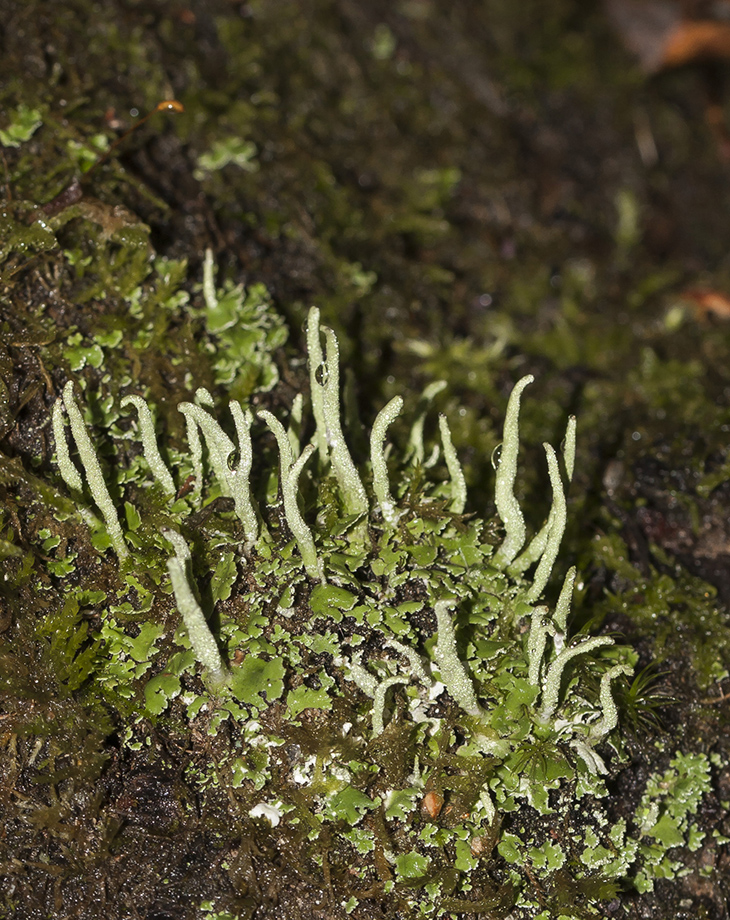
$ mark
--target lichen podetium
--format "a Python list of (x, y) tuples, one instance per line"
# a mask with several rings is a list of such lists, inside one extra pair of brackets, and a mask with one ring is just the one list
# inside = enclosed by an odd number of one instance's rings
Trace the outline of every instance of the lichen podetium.
[[(632, 673), (635, 655), (606, 635), (570, 637), (567, 626), (577, 570), (569, 569), (553, 612), (541, 597), (553, 570), (566, 521), (565, 483), (573, 476), (576, 422), (569, 421), (562, 470), (554, 448), (544, 445), (553, 502), (544, 527), (530, 540), (514, 487), (518, 473), (520, 397), (533, 378), (519, 380), (509, 401), (494, 494), (505, 536), (494, 545), (489, 524), (469, 511), (465, 482), (445, 417), (438, 422), (445, 481), (431, 482), (396, 449), (386, 450), (390, 429), (404, 406), (396, 397), (374, 421), (369, 462), (358, 466), (341, 427), (338, 340), (312, 309), (307, 333), (312, 395), (311, 443), (306, 444), (273, 413), (230, 402), (230, 419), (218, 420), (207, 390), (179, 406), (187, 425), (188, 449), (178, 469), (169, 470), (154, 437), (153, 417), (141, 395), (125, 398), (134, 407), (150, 478), (135, 483), (142, 504), (155, 506), (152, 524), (126, 501), (127, 533), (118, 518), (70, 384), (53, 415), (59, 470), (77, 497), (84, 487), (66, 438), (65, 409), (91, 496), (102, 513), (120, 568), (119, 598), (146, 597), (144, 621), (122, 616), (120, 603), (101, 610), (95, 679), (107, 700), (126, 714), (126, 743), (137, 745), (145, 724), (174, 715), (215, 737), (215, 758), (187, 774), (202, 795), (223, 784), (252, 822), (262, 822), (309, 874), (339, 893), (342, 913), (357, 917), (374, 900), (388, 905), (388, 917), (481, 915), (519, 920), (603, 916), (602, 901), (633, 880), (645, 891), (655, 876), (680, 872), (667, 851), (692, 839), (692, 816), (707, 785), (707, 763), (675, 759), (674, 783), (684, 770), (699, 790), (680, 807), (658, 780), (642, 800), (640, 828), (612, 818), (605, 779), (621, 762), (615, 687)], [(182, 497), (173, 497), (189, 473), (195, 480)], [(104, 526), (85, 507), (84, 515), (98, 529)], [(419, 419), (408, 443), (423, 437)]]

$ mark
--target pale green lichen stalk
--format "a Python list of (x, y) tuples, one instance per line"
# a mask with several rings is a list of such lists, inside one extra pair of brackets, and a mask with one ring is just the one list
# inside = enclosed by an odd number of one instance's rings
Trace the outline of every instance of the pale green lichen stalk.
[(555, 626), (559, 633), (564, 636), (567, 629), (567, 619), (576, 579), (577, 569), (573, 566), (567, 571), (564, 581), (556, 606), (554, 617)]
[(171, 495), (175, 494), (175, 487), (173, 479), (160, 453), (155, 432), (154, 421), (149, 406), (141, 396), (129, 395), (122, 398), (120, 406), (133, 405), (137, 411), (144, 456), (154, 477), (160, 484), (165, 492)]
[(384, 450), (384, 442), (388, 428), (399, 415), (403, 407), (403, 398), (397, 395), (380, 411), (373, 424), (370, 441), (370, 453), (373, 478), (373, 489), (384, 521), (391, 527), (397, 524), (399, 515), (390, 491), (387, 465)]
[[(509, 566), (509, 574), (520, 575), (541, 558), (545, 552), (549, 538), (553, 535), (553, 550), (556, 544), (555, 534), (556, 512), (556, 492), (553, 486), (553, 504), (547, 520), (538, 533), (533, 537), (524, 551)], [(576, 422), (575, 417), (571, 417), (568, 422), (566, 433), (563, 443), (563, 454), (568, 482), (572, 480), (575, 457), (576, 439)], [(550, 468), (550, 458), (548, 455), (549, 473), (552, 485), (559, 477), (555, 467)], [(559, 548), (559, 538), (557, 544)]]
[(564, 649), (552, 662), (548, 670), (544, 683), (541, 717), (543, 722), (547, 722), (554, 714), (558, 706), (562, 676), (566, 665), (577, 656), (587, 654), (599, 648), (613, 644), (613, 640), (608, 637), (593, 637), (582, 641), (578, 645)]
[[(216, 421), (203, 406), (188, 402), (183, 402), (177, 408), (185, 416), (188, 433), (191, 438), (191, 453), (197, 460), (198, 469), (202, 461), (202, 447), (198, 433), (202, 434), (208, 449), (209, 459), (223, 494), (232, 497), (229, 476), (228, 460), (235, 450), (234, 444)], [(200, 387), (195, 396), (202, 402), (208, 405), (210, 393)]]
[(191, 563), (191, 555), (189, 547), (184, 538), (177, 531), (165, 530), (164, 535), (174, 547), (175, 555), (168, 560), (167, 567), (173, 589), (176, 604), (185, 624), (192, 647), (198, 660), (207, 672), (212, 687), (221, 687), (227, 682), (229, 675), (215, 640), (196, 597), (188, 576), (188, 569)]
[(258, 536), (258, 523), (250, 492), (250, 475), (253, 463), (253, 452), (250, 434), (250, 429), (253, 419), (250, 411), (244, 412), (240, 405), (233, 400), (229, 404), (237, 434), (239, 459), (237, 467), (231, 466), (231, 458), (237, 448), (219, 424), (204, 407), (212, 405), (212, 398), (206, 389), (199, 388), (195, 396), (202, 405), (184, 402), (177, 407), (186, 419), (187, 432), (197, 489), (202, 488), (202, 442), (198, 432), (202, 433), (208, 450), (210, 462), (223, 495), (233, 498), (236, 513), (244, 527), (247, 543), (252, 546)]
[(527, 594), (527, 600), (532, 603), (540, 597), (547, 583), (559, 551), (567, 520), (567, 506), (555, 452), (550, 444), (543, 444), (547, 456), (549, 476), (553, 494), (553, 499), (548, 519), (547, 540), (533, 579), (533, 583)]
[(218, 305), (218, 299), (216, 293), (214, 272), (215, 274), (215, 263), (212, 250), (208, 248), (205, 253), (205, 257), (203, 265), (203, 293), (206, 306), (209, 311), (214, 310)]
[(503, 437), (495, 481), (495, 502), (499, 516), (505, 528), (505, 538), (494, 557), (494, 565), (499, 568), (507, 568), (525, 543), (526, 528), (521, 507), (514, 491), (517, 469), (517, 462), (519, 447), (519, 410), (522, 391), (535, 380), (531, 374), (520, 379), (513, 389), (508, 401), (503, 431)]
[(61, 476), (72, 491), (79, 492), (83, 491), (83, 481), (70, 456), (65, 430), (64, 402), (62, 397), (55, 401), (52, 412), (52, 422), (56, 451), (56, 458)]
[(236, 513), (243, 525), (247, 543), (251, 546), (257, 541), (259, 533), (258, 520), (251, 495), (250, 478), (253, 465), (253, 449), (250, 431), (253, 421), (253, 416), (250, 410), (244, 411), (238, 402), (230, 401), (229, 406), (234, 422), (238, 443), (239, 461), (237, 466), (228, 473), (229, 486), (234, 502)]
[(450, 611), (455, 605), (455, 599), (446, 599), (435, 602), (434, 607), (437, 623), (437, 642), (435, 648), (435, 656), (443, 681), (452, 697), (464, 711), (473, 716), (478, 716), (481, 712), (472, 682), (460, 657), (458, 651), (453, 620)]
[(451, 501), (450, 510), (456, 514), (463, 514), (466, 505), (467, 493), (465, 477), (453, 444), (451, 432), (446, 418), (442, 413), (439, 417), (439, 425), (444, 453), (444, 457), (451, 480)]
[(396, 651), (408, 661), (413, 677), (425, 687), (429, 687), (433, 684), (426, 671), (421, 656), (413, 649), (393, 637), (385, 640), (385, 644)]
[(624, 664), (617, 664), (604, 673), (601, 679), (599, 691), (599, 698), (602, 709), (602, 718), (593, 726), (590, 736), (590, 741), (595, 742), (603, 738), (616, 728), (618, 724), (618, 709), (611, 693), (611, 682), (620, 676), (630, 676), (633, 672), (633, 668)]
[(279, 449), (281, 477), (280, 481), (286, 521), (299, 547), (305, 568), (310, 577), (324, 581), (324, 572), (319, 560), (311, 530), (304, 520), (298, 508), (297, 494), (299, 477), (304, 466), (315, 450), (313, 445), (308, 445), (296, 461), (286, 432), (281, 423), (268, 410), (262, 410), (257, 414), (267, 425), (274, 435)]
[(389, 689), (397, 685), (401, 685), (408, 682), (408, 678), (395, 675), (385, 679), (377, 686), (373, 698), (373, 713), (372, 718), (373, 732), (373, 736), (376, 737), (382, 733), (384, 729), (384, 712), (386, 697)]
[[(70, 380), (65, 386), (63, 393), (63, 405), (68, 415), (71, 430), (86, 477), (87, 484), (95, 503), (102, 513), (112, 545), (120, 561), (124, 561), (129, 554), (124, 538), (116, 508), (107, 487), (97, 455), (88, 433), (82, 414), (75, 401), (73, 390), (73, 384)], [(57, 439), (57, 457), (61, 474), (71, 488), (80, 491), (82, 487), (80, 477), (70, 458), (63, 424), (61, 399), (54, 406), (54, 433)]]
[(532, 611), (530, 628), (528, 640), (528, 659), (529, 663), (528, 678), (529, 682), (535, 686), (539, 685), (540, 672), (546, 647), (548, 634), (551, 630), (551, 624), (546, 621), (548, 608), (544, 606), (538, 606)]
[(575, 416), (570, 416), (567, 423), (566, 432), (563, 444), (563, 452), (567, 478), (568, 482), (572, 482), (574, 470), (576, 449), (577, 425), (577, 421)]
[(311, 408), (315, 423), (315, 432), (313, 438), (319, 453), (320, 461), (324, 463), (327, 457), (328, 445), (324, 398), (327, 369), (325, 364), (321, 343), (320, 320), (320, 311), (316, 306), (309, 309), (307, 324), (307, 345), (309, 372)]
[(355, 652), (346, 667), (346, 675), (367, 697), (374, 698), (378, 687), (378, 680), (361, 664), (361, 653)]
[[(355, 516), (367, 515), (369, 507), (366, 491), (346, 443), (341, 425), (339, 370), (339, 344), (333, 330), (319, 326), (319, 310), (312, 308), (309, 315), (308, 334), (310, 369), (313, 408), (317, 429), (316, 439), (322, 453), (323, 441), (329, 449), (330, 461), (342, 493), (346, 512)], [(326, 354), (323, 358), (320, 340), (320, 330), (325, 336)]]

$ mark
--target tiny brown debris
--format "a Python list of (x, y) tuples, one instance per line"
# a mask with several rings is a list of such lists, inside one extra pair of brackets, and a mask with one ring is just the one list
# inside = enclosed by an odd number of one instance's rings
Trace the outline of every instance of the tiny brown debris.
[(434, 791), (429, 791), (424, 797), (421, 803), (421, 809), (423, 813), (428, 815), (431, 819), (435, 819), (440, 813), (444, 803), (444, 799), (442, 795)]
[(701, 288), (683, 290), (680, 295), (681, 299), (693, 305), (697, 319), (706, 319), (711, 315), (724, 320), (730, 319), (730, 296), (718, 290)]

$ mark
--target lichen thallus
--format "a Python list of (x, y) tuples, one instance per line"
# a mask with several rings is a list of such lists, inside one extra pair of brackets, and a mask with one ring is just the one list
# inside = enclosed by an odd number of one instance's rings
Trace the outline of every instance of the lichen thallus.
[[(566, 500), (557, 454), (549, 444), (544, 444), (553, 501), (545, 524), (526, 546), (525, 518), (515, 493), (519, 439), (520, 398), (534, 377), (525, 375), (515, 386), (508, 401), (495, 486), (495, 505), (504, 529), (504, 540), (491, 557), (489, 566), (512, 584), (510, 606), (526, 623), (526, 675), (532, 690), (533, 723), (557, 725), (565, 667), (577, 658), (613, 645), (611, 637), (585, 637), (572, 645), (567, 638), (567, 620), (576, 574), (574, 567), (567, 572), (554, 612), (537, 603), (552, 572), (566, 525)], [(310, 581), (324, 585), (332, 578), (315, 536), (298, 507), (299, 476), (314, 453), (327, 459), (341, 492), (343, 508), (353, 521), (348, 533), (351, 541), (366, 543), (370, 526), (385, 534), (397, 528), (402, 514), (389, 482), (385, 443), (388, 429), (402, 410), (403, 400), (396, 396), (381, 410), (373, 424), (370, 441), (371, 492), (366, 487), (345, 440), (341, 423), (338, 340), (332, 330), (320, 325), (318, 308), (310, 309), (307, 330), (312, 412), (315, 426), (312, 442), (300, 450), (296, 439), (269, 410), (256, 413), (275, 438), (279, 454), (279, 485), (284, 515)], [(434, 598), (435, 638), (429, 655), (392, 635), (385, 644), (405, 663), (396, 674), (376, 675), (362, 663), (359, 651), (339, 658), (345, 677), (372, 699), (372, 734), (383, 732), (387, 693), (395, 685), (413, 683), (432, 696), (438, 694), (439, 680), (462, 711), (475, 721), (485, 719), (485, 702), (459, 646), (456, 622), (459, 598), (444, 596)], [(213, 398), (200, 387), (193, 401), (178, 405), (185, 419), (196, 493), (201, 497), (205, 455), (222, 494), (232, 500), (249, 551), (269, 538), (251, 491), (250, 479), (254, 461), (251, 434), (254, 415), (234, 400), (229, 403), (237, 443), (228, 436), (212, 413)], [(123, 565), (131, 565), (130, 550), (70, 381), (52, 410), (58, 468), (65, 483), (77, 497), (84, 491), (82, 477), (70, 454), (66, 428), (66, 416), (91, 498), (103, 516), (112, 547)], [(180, 532), (168, 529), (163, 533), (175, 550), (167, 564), (176, 603), (193, 649), (212, 689), (224, 689), (231, 675), (198, 602), (190, 570), (190, 548)], [(594, 747), (617, 725), (617, 711), (611, 694), (611, 682), (633, 669), (621, 660), (601, 669), (597, 705), (587, 706), (560, 722), (558, 730), (592, 774), (606, 771)], [(141, 396), (126, 396), (121, 403), (136, 408), (144, 457), (156, 482), (173, 499), (175, 481), (158, 448), (150, 408)], [(450, 479), (448, 504), (451, 515), (462, 515), (466, 502), (466, 485), (445, 416), (440, 416), (439, 425), (443, 455)], [(563, 460), (568, 481), (572, 478), (577, 424), (570, 417), (563, 445)], [(535, 566), (531, 581), (523, 573)]]

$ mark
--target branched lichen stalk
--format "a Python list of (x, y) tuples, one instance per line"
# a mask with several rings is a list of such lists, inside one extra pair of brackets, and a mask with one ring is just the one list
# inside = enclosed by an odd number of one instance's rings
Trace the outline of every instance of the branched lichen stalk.
[(472, 681), (459, 657), (454, 626), (450, 610), (457, 602), (453, 599), (439, 600), (434, 605), (437, 621), (437, 640), (435, 648), (435, 656), (443, 682), (452, 697), (462, 709), (474, 717), (481, 713)]
[(495, 482), (495, 502), (499, 516), (505, 528), (505, 539), (493, 558), (494, 564), (497, 568), (505, 569), (511, 563), (524, 544), (526, 532), (523, 514), (514, 491), (517, 469), (517, 460), (519, 448), (519, 421), (520, 399), (523, 390), (534, 381), (533, 375), (527, 375), (516, 384), (509, 398), (505, 418), (501, 451)]
[(523, 552), (519, 554), (512, 564), (507, 569), (508, 573), (514, 576), (521, 575), (532, 565), (537, 562), (544, 553), (552, 522), (548, 517), (538, 533), (534, 535)]
[[(233, 443), (217, 422), (204, 407), (189, 402), (181, 402), (177, 410), (183, 414), (188, 424), (188, 432), (190, 432), (190, 423), (194, 423), (203, 435), (207, 446), (211, 465), (224, 495), (233, 497), (228, 479), (229, 473), (228, 459), (235, 449)], [(197, 445), (191, 444), (191, 453), (197, 454)]]
[(75, 401), (73, 391), (73, 384), (70, 380), (64, 387), (63, 397), (71, 429), (86, 476), (88, 486), (95, 503), (103, 515), (112, 545), (121, 562), (129, 555), (115, 506), (108, 491), (97, 455), (88, 433), (82, 414)]
[(256, 413), (260, 419), (265, 422), (276, 439), (280, 457), (280, 467), (282, 481), (289, 472), (295, 460), (290, 441), (282, 424), (272, 413), (267, 410), (260, 410)]
[[(554, 512), (548, 519), (540, 530), (532, 539), (525, 550), (520, 554), (508, 568), (509, 573), (513, 575), (521, 575), (533, 564), (538, 561), (545, 551), (550, 533), (554, 524)], [(573, 475), (576, 445), (576, 417), (571, 416), (568, 422), (562, 448), (567, 478), (570, 483)]]
[[(369, 508), (366, 492), (349, 452), (341, 427), (339, 380), (339, 344), (332, 329), (319, 326), (319, 310), (313, 306), (309, 313), (307, 329), (307, 340), (310, 368), (310, 382), (312, 403), (316, 426), (314, 441), (319, 450), (321, 459), (325, 458), (329, 447), (332, 467), (342, 492), (345, 508), (348, 514), (359, 516), (366, 515)], [(320, 332), (324, 333), (326, 341), (326, 360), (323, 355), (320, 337)]]
[(183, 619), (192, 647), (197, 659), (206, 670), (212, 685), (220, 687), (227, 681), (229, 675), (220, 653), (218, 646), (197, 600), (189, 579), (188, 572), (191, 556), (187, 543), (179, 533), (166, 529), (163, 534), (174, 547), (175, 556), (168, 560), (167, 565), (177, 607)]
[(397, 395), (378, 413), (372, 428), (370, 443), (370, 453), (373, 478), (373, 489), (384, 520), (391, 528), (396, 525), (400, 515), (396, 509), (390, 490), (387, 465), (384, 450), (384, 442), (388, 428), (401, 412), (403, 407), (403, 398)]
[(140, 433), (143, 449), (143, 453), (151, 472), (167, 494), (175, 494), (175, 487), (173, 479), (160, 453), (155, 432), (154, 424), (151, 412), (147, 403), (142, 397), (135, 395), (127, 395), (121, 401), (121, 406), (132, 405), (137, 409)]
[(444, 457), (451, 480), (451, 487), (452, 497), (450, 510), (456, 514), (463, 514), (466, 503), (467, 494), (465, 477), (454, 447), (448, 421), (442, 413), (439, 417), (439, 424), (444, 453)]
[[(243, 525), (247, 543), (252, 545), (258, 537), (258, 522), (250, 494), (250, 477), (253, 461), (253, 453), (250, 434), (252, 416), (250, 412), (245, 413), (238, 403), (231, 401), (229, 407), (233, 417), (238, 441), (239, 462), (235, 468), (231, 468), (229, 461), (235, 449), (234, 444), (218, 423), (203, 406), (187, 402), (181, 403), (178, 408), (186, 420), (188, 435), (196, 478), (202, 477), (202, 445), (198, 432), (202, 432), (209, 452), (210, 461), (223, 494), (234, 499), (236, 513)], [(213, 400), (208, 392), (200, 387), (195, 397), (206, 406)]]

